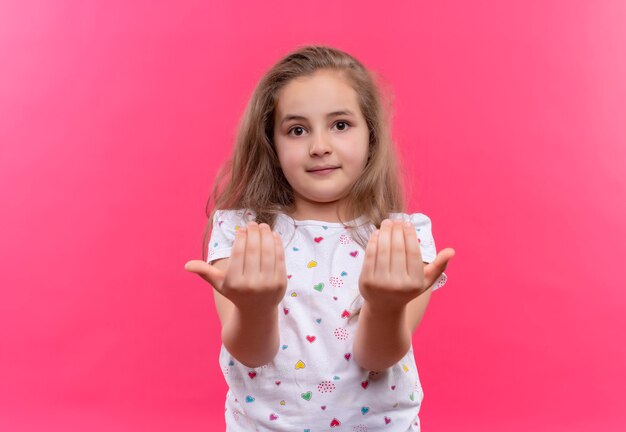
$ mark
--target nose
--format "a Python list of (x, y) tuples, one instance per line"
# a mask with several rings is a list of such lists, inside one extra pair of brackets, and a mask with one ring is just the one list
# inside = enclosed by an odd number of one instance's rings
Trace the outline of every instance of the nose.
[(313, 137), (310, 146), (310, 156), (315, 156), (313, 155), (319, 156), (332, 153), (332, 147), (329, 141), (329, 139), (323, 131), (318, 131)]

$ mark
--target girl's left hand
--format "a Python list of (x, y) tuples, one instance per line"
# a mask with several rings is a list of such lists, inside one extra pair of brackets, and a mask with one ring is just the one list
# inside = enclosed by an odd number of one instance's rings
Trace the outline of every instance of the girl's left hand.
[(390, 310), (399, 310), (430, 287), (446, 269), (450, 259), (456, 254), (453, 248), (447, 248), (441, 251), (432, 263), (424, 265), (415, 228), (412, 224), (406, 225), (401, 221), (385, 219), (381, 224), (381, 228), (373, 233), (366, 248), (364, 261), (359, 280), (359, 289), (365, 301), (374, 307), (378, 307)]

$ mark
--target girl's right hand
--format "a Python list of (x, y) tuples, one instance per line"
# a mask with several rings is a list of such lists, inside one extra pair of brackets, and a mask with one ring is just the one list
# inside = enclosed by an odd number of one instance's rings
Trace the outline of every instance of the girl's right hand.
[(203, 261), (197, 260), (188, 261), (185, 265), (185, 270), (195, 273), (207, 281), (221, 294), (242, 310), (267, 310), (277, 306), (283, 298), (287, 287), (287, 280), (284, 250), (279, 234), (271, 231), (270, 226), (264, 223), (249, 222), (247, 227), (240, 227), (234, 241), (228, 266), (225, 272)]

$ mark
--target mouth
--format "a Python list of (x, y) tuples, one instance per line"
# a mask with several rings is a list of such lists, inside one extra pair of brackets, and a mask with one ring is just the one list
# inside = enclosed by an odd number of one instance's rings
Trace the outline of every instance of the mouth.
[(325, 167), (320, 167), (308, 170), (306, 171), (309, 172), (329, 172), (340, 167), (336, 166), (327, 166)]
[(306, 172), (317, 174), (324, 174), (329, 173), (339, 168), (340, 167), (330, 167), (326, 168), (322, 168), (313, 170), (309, 170)]

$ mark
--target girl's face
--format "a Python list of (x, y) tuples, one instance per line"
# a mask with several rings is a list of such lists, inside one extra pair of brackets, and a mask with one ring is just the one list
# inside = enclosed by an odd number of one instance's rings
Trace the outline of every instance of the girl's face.
[[(342, 202), (348, 189), (361, 174), (366, 164), (369, 144), (369, 132), (359, 106), (356, 93), (336, 72), (323, 70), (309, 77), (301, 77), (293, 80), (280, 90), (274, 121), (274, 142), (283, 173), (294, 191), (296, 211), (292, 216), (297, 219), (335, 220), (337, 211), (342, 215)], [(332, 168), (315, 172), (325, 167)]]

